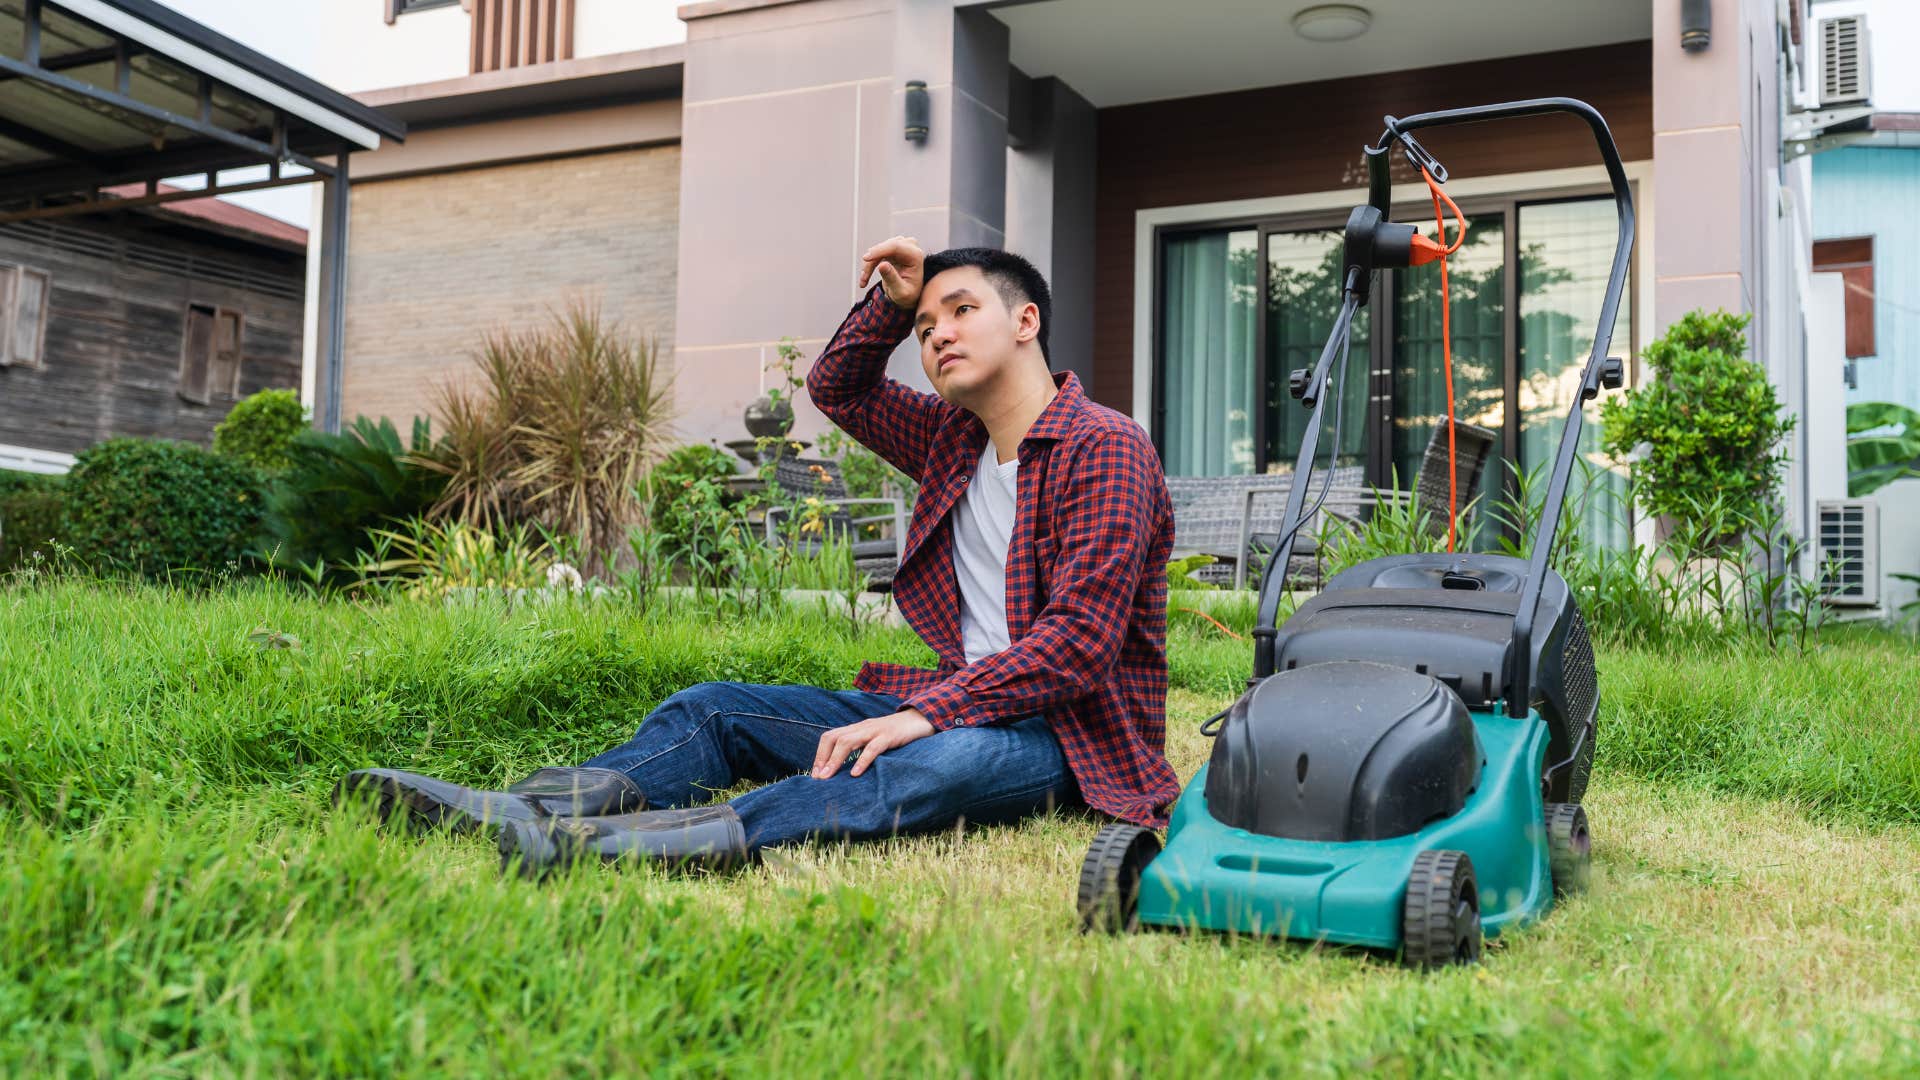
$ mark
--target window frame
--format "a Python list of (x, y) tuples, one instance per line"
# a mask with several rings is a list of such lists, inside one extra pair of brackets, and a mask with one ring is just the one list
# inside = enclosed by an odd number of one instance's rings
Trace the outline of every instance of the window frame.
[[(1343, 229), (1350, 207), (1281, 213), (1245, 214), (1153, 225), (1151, 233), (1152, 372), (1150, 429), (1156, 450), (1165, 459), (1167, 340), (1165, 256), (1168, 239), (1189, 234), (1252, 229), (1258, 233), (1257, 294), (1264, 304), (1269, 289), (1267, 239), (1271, 233)], [(1519, 211), (1522, 206), (1611, 198), (1612, 190), (1604, 181), (1456, 198), (1460, 211), (1466, 217), (1500, 214), (1503, 230), (1503, 388), (1505, 402), (1500, 449), (1505, 460), (1518, 461), (1520, 448), (1519, 274)], [(1393, 317), (1395, 280), (1392, 272), (1375, 273), (1368, 301), (1370, 336), (1367, 358), (1367, 429), (1365, 437), (1367, 484), (1385, 489), (1392, 483), (1391, 428), (1394, 408), (1392, 350), (1396, 327)], [(1639, 301), (1641, 231), (1637, 231), (1624, 296), (1628, 309), (1626, 353), (1616, 340), (1609, 352), (1629, 357), (1629, 386), (1640, 385), (1638, 343), (1642, 313)], [(1264, 388), (1273, 377), (1267, 340), (1267, 320), (1264, 309), (1255, 321), (1256, 388)], [(1266, 460), (1267, 408), (1257, 409), (1253, 426), (1255, 474), (1264, 473), (1273, 463)], [(1398, 211), (1396, 220), (1415, 221), (1418, 217)], [(1640, 185), (1634, 179), (1629, 186), (1637, 203)]]
[(385, 0), (385, 21), (390, 25), (400, 16), (438, 8), (459, 5), (464, 7), (467, 0)]
[[(205, 406), (211, 405), (216, 395), (237, 401), (244, 368), (245, 317), (243, 311), (206, 302), (189, 300), (184, 304), (179, 364), (176, 377), (176, 393), (179, 398), (191, 404)], [(199, 396), (195, 397), (188, 382), (189, 367), (194, 358), (192, 349), (195, 311), (205, 311), (211, 319)], [(221, 366), (220, 331), (224, 324), (232, 325), (233, 337), (230, 353), (232, 366), (223, 381), (216, 385)]]

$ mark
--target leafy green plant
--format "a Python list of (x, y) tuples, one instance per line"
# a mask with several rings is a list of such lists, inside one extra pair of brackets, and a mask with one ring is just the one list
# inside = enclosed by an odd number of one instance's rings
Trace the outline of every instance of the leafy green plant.
[(735, 475), (733, 458), (724, 451), (704, 444), (691, 444), (674, 449), (651, 470), (646, 479), (647, 531), (658, 536), (661, 556), (670, 563), (692, 560), (706, 564), (716, 557), (721, 537), (733, 527), (747, 500), (727, 487), (727, 479)]
[(277, 475), (292, 466), (291, 445), (296, 436), (308, 429), (308, 419), (295, 391), (283, 389), (268, 389), (256, 393), (238, 402), (214, 429), (213, 452), (237, 458), (248, 463), (267, 476)]
[(1902, 405), (1885, 402), (1864, 402), (1850, 405), (1847, 410), (1849, 493), (1851, 497), (1866, 496), (1900, 478), (1920, 475), (1920, 412)]
[(359, 586), (369, 591), (399, 594), (411, 599), (435, 599), (473, 590), (524, 590), (551, 586), (549, 572), (557, 563), (552, 547), (524, 524), (496, 533), (457, 522), (437, 523), (415, 517), (395, 528), (370, 530), (375, 550), (358, 563)]
[[(1374, 489), (1375, 506), (1357, 525), (1349, 521), (1322, 514), (1318, 537), (1323, 576), (1329, 578), (1351, 567), (1375, 558), (1398, 554), (1442, 552), (1447, 550), (1447, 529), (1434, 527), (1435, 511), (1422, 506), (1416, 491), (1403, 498)], [(1456, 550), (1472, 550), (1477, 542), (1478, 526), (1471, 500), (1456, 515)]]
[(262, 479), (253, 466), (185, 443), (122, 437), (102, 442), (80, 453), (66, 481), (64, 536), (84, 563), (101, 569), (124, 568), (155, 578), (177, 571), (229, 573), (239, 568), (258, 531), (262, 512)]
[(1193, 577), (1193, 571), (1209, 565), (1215, 564), (1218, 560), (1216, 556), (1204, 553), (1196, 553), (1167, 563), (1166, 570), (1168, 590), (1192, 590), (1207, 591), (1218, 590), (1218, 585)]
[(445, 477), (416, 463), (433, 449), (427, 419), (414, 419), (410, 440), (404, 443), (391, 420), (359, 417), (339, 435), (305, 430), (287, 448), (291, 466), (269, 488), (258, 551), (268, 563), (288, 571), (298, 567), (314, 582), (341, 586), (355, 580), (353, 568), (372, 547), (369, 531), (424, 514), (441, 495)]
[(591, 308), (573, 307), (539, 331), (489, 334), (480, 352), (480, 383), (471, 390), (450, 384), (441, 389), (437, 404), (445, 435), (433, 452), (416, 458), (448, 479), (432, 515), (487, 530), (521, 522), (578, 539), (586, 569), (597, 573), (643, 511), (636, 491), (669, 420), (671, 368), (662, 364), (656, 343), (632, 336)]
[(8, 570), (31, 558), (34, 551), (41, 551), (63, 533), (62, 522), (64, 510), (64, 477), (60, 475), (37, 474), (7, 470), (0, 472), (0, 571)]
[(1738, 514), (1748, 514), (1778, 491), (1785, 454), (1782, 445), (1795, 420), (1782, 414), (1777, 395), (1763, 368), (1745, 358), (1747, 315), (1693, 311), (1679, 319), (1645, 354), (1658, 373), (1648, 384), (1606, 400), (1601, 409), (1605, 450), (1616, 458), (1630, 463), (1639, 498), (1654, 513), (1680, 519), (1713, 494), (1723, 494)]

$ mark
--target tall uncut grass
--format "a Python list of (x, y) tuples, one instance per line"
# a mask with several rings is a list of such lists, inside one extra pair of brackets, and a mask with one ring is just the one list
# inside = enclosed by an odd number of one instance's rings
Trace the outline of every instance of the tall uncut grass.
[[(1193, 1075), (1799, 1074), (1910, 1075), (1920, 1064), (1920, 888), (1912, 871), (1920, 857), (1920, 662), (1908, 637), (1827, 633), (1801, 658), (1744, 650), (1601, 651), (1603, 722), (1593, 793), (1596, 888), (1493, 948), (1483, 968), (1419, 977), (1378, 956), (1224, 937), (1079, 935), (1070, 898), (1081, 855), (1099, 822), (1067, 811), (1008, 828), (775, 853), (766, 864), (726, 878), (587, 867), (543, 885), (502, 878), (485, 842), (393, 834), (327, 804), (327, 790), (346, 768), (383, 763), (494, 785), (543, 764), (571, 764), (627, 735), (657, 700), (707, 678), (848, 685), (861, 660), (928, 661), (912, 634), (799, 609), (740, 618), (697, 606), (639, 612), (621, 603), (356, 605), (300, 599), (259, 586), (195, 594), (144, 587), (62, 584), (0, 594), (0, 1075)], [(1206, 758), (1197, 723), (1240, 689), (1250, 648), (1196, 615), (1173, 616), (1170, 755), (1185, 778)], [(1229, 606), (1212, 614), (1238, 634), (1250, 617)]]

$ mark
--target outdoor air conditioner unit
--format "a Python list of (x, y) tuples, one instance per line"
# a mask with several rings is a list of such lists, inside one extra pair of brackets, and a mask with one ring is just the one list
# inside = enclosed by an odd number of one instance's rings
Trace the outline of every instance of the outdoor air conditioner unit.
[(1865, 14), (1822, 19), (1819, 24), (1819, 59), (1818, 106), (1823, 109), (1842, 105), (1864, 103), (1870, 99), (1869, 38)]
[(1818, 528), (1815, 552), (1823, 599), (1831, 606), (1878, 607), (1880, 587), (1878, 508), (1873, 500), (1824, 500), (1817, 503)]

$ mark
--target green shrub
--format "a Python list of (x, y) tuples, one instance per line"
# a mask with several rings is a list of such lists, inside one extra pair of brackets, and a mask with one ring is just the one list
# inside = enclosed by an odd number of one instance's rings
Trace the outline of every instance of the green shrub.
[(130, 569), (155, 578), (179, 570), (222, 571), (242, 561), (258, 531), (263, 499), (261, 477), (251, 465), (185, 443), (120, 437), (83, 450), (66, 482), (65, 538), (81, 561), (98, 569)]
[(306, 412), (294, 390), (270, 389), (258, 392), (237, 403), (214, 431), (213, 452), (237, 458), (270, 475), (281, 473), (292, 465), (289, 449), (294, 438), (308, 427)]
[(1695, 311), (1681, 317), (1645, 354), (1659, 372), (1652, 383), (1605, 401), (1601, 412), (1606, 452), (1630, 462), (1640, 499), (1649, 510), (1685, 523), (1697, 521), (1697, 508), (1720, 495), (1736, 516), (1750, 516), (1778, 490), (1785, 453), (1781, 444), (1795, 421), (1783, 415), (1775, 391), (1762, 366), (1745, 359), (1747, 315)]
[(353, 565), (373, 548), (369, 530), (392, 526), (425, 513), (444, 490), (445, 477), (415, 463), (415, 458), (431, 450), (428, 421), (415, 417), (410, 443), (404, 445), (392, 421), (358, 417), (343, 434), (302, 431), (289, 445), (290, 466), (268, 493), (260, 543), (262, 554), (276, 567), (308, 567), (313, 574), (338, 585), (354, 580)]
[(49, 540), (61, 537), (64, 499), (64, 476), (0, 470), (0, 571), (10, 569), (31, 557), (32, 552)]
[(659, 537), (663, 555), (674, 560), (689, 554), (712, 556), (717, 530), (717, 518), (730, 520), (742, 500), (726, 487), (726, 479), (736, 474), (734, 459), (727, 452), (705, 444), (690, 444), (674, 449), (651, 470), (646, 481), (649, 529)]

